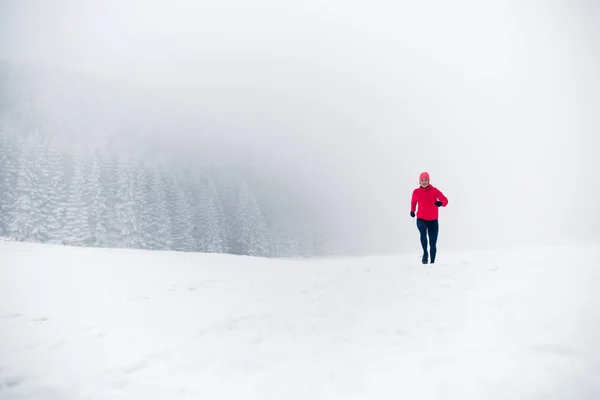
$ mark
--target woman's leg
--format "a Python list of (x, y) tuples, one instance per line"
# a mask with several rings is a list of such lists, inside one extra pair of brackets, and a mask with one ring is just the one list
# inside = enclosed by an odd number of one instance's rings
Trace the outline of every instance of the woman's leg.
[(439, 229), (439, 224), (437, 219), (433, 221), (428, 221), (428, 228), (430, 247), (431, 263), (434, 263), (435, 261), (437, 250), (437, 241)]
[(422, 260), (423, 263), (427, 263), (428, 259), (427, 244), (428, 244), (427, 237), (427, 225), (428, 225), (426, 221), (421, 219), (417, 219), (417, 226), (419, 230), (420, 234), (420, 239), (423, 251), (423, 255)]

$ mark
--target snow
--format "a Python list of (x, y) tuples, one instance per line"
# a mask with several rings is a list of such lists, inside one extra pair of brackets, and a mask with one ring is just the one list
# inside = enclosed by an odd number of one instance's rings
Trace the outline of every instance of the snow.
[(600, 245), (589, 245), (451, 253), (439, 249), (438, 264), (422, 266), (418, 254), (355, 258), (274, 260), (242, 256), (69, 247), (6, 241), (0, 241), (0, 399), (287, 399), (600, 399), (600, 296)]

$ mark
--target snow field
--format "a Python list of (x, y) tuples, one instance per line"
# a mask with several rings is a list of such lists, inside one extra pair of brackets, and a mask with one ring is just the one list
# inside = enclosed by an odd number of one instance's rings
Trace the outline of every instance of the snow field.
[(532, 251), (506, 250), (439, 254), (439, 264), (422, 266), (418, 254), (380, 257), (281, 260), (206, 254), (78, 248), (0, 241), (0, 399), (287, 399), (592, 399), (600, 397), (600, 297), (595, 290), (600, 279), (600, 246), (540, 248)]

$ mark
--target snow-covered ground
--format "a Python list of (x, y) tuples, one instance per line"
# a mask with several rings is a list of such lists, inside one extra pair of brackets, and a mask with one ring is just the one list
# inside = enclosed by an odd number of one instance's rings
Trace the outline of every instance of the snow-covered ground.
[(356, 399), (511, 399), (600, 399), (600, 245), (481, 252), (447, 253), (440, 249), (437, 266), (422, 266), (417, 255), (318, 260), (274, 260), (218, 255), (75, 248), (1, 241), (0, 246), (0, 399), (82, 400), (87, 399), (271, 399), (275, 400)]

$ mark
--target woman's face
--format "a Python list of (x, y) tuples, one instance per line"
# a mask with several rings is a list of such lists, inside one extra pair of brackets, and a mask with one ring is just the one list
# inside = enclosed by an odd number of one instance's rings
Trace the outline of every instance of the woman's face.
[(429, 184), (429, 179), (425, 178), (421, 178), (423, 179), (420, 179), (420, 183), (421, 187), (426, 188)]

